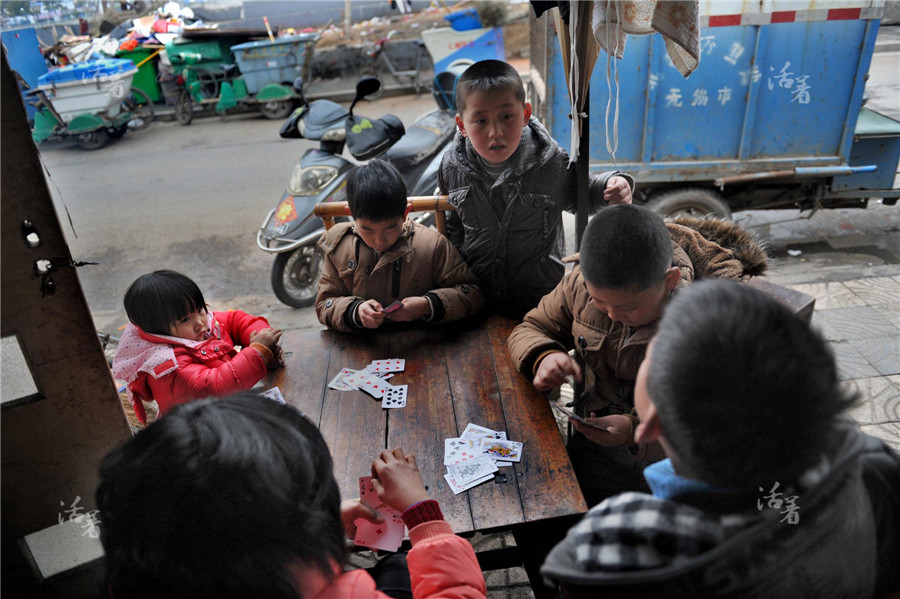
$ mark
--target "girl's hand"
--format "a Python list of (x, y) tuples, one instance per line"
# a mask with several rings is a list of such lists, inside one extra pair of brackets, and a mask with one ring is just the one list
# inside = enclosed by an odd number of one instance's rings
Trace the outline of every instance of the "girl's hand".
[(581, 369), (575, 360), (566, 353), (561, 351), (556, 351), (545, 356), (541, 361), (539, 365), (532, 385), (539, 391), (547, 391), (561, 386), (570, 375), (576, 381), (580, 382), (582, 380)]
[(414, 296), (403, 299), (401, 303), (404, 305), (395, 311), (385, 315), (385, 318), (390, 321), (401, 322), (413, 321), (431, 315), (431, 305), (427, 298), (423, 296)]
[(381, 304), (375, 300), (368, 300), (358, 305), (357, 314), (359, 320), (365, 328), (378, 328), (383, 323), (385, 315), (381, 312), (382, 308)]
[(267, 347), (274, 355), (282, 336), (282, 331), (277, 329), (267, 328), (258, 331), (252, 332), (249, 338), (251, 343), (259, 343)]
[(340, 506), (341, 518), (344, 529), (345, 538), (350, 539), (354, 539), (356, 535), (356, 530), (355, 519), (362, 518), (374, 524), (378, 524), (383, 522), (383, 517), (375, 511), (363, 504), (362, 504), (358, 498), (342, 501)]
[(624, 177), (618, 176), (613, 176), (607, 181), (607, 185), (604, 191), (604, 199), (609, 205), (622, 204), (632, 204), (632, 192), (629, 183)]
[(381, 500), (392, 508), (402, 512), (412, 505), (430, 499), (421, 479), (414, 456), (405, 456), (401, 447), (392, 451), (382, 450), (380, 456), (374, 460), (372, 468), (372, 481), (374, 489)]
[(592, 423), (606, 427), (618, 434), (590, 427), (573, 419), (569, 419), (575, 429), (593, 442), (604, 447), (617, 447), (626, 445), (632, 437), (632, 422), (629, 416), (618, 414), (597, 418), (592, 411), (590, 418), (585, 419)]
[(284, 358), (284, 351), (281, 345), (277, 345), (273, 353), (273, 358), (271, 362), (267, 364), (267, 368), (272, 369), (278, 368), (284, 366), (285, 361)]

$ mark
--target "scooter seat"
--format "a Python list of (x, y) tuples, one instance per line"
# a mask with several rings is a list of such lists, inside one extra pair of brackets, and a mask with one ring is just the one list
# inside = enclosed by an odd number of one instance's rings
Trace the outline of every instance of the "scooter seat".
[(310, 103), (308, 111), (300, 118), (303, 124), (302, 137), (311, 140), (320, 140), (327, 131), (334, 129), (340, 129), (334, 133), (340, 136), (340, 132), (344, 132), (344, 120), (348, 114), (348, 110), (336, 103), (329, 100), (317, 100)]
[(447, 111), (434, 110), (426, 115), (406, 130), (406, 134), (384, 154), (384, 158), (402, 172), (410, 168), (421, 164), (429, 159), (437, 152), (443, 150), (448, 139), (454, 135), (456, 127), (454, 116)]

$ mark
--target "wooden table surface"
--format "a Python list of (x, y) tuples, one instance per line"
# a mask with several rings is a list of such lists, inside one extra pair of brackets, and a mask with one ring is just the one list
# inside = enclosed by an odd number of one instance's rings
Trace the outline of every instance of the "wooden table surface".
[[(331, 450), (335, 475), (344, 499), (358, 496), (358, 477), (370, 474), (372, 459), (384, 448), (402, 447), (405, 452), (415, 454), (422, 478), (455, 532), (487, 531), (583, 513), (587, 508), (565, 450), (564, 443), (544, 394), (534, 390), (528, 379), (514, 369), (505, 342), (516, 322), (497, 315), (474, 320), (440, 325), (418, 325), (371, 333), (348, 334), (321, 330), (285, 330), (282, 345), (287, 353), (285, 367), (269, 373), (266, 387), (279, 386), (286, 401), (296, 407), (317, 424)], [(511, 467), (501, 468), (496, 479), (455, 496), (444, 479), (443, 439), (460, 435), (469, 422), (507, 432), (509, 439), (524, 442), (522, 461)], [(331, 390), (326, 384), (343, 368), (361, 369), (374, 359), (405, 358), (406, 369), (389, 380), (394, 385), (409, 384), (406, 408), (383, 410), (379, 401), (360, 391)]]

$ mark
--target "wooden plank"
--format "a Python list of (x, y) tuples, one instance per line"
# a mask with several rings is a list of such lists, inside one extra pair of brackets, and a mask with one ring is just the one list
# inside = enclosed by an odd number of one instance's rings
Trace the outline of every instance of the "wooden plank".
[(333, 332), (323, 330), (288, 330), (283, 332), (282, 345), (286, 355), (284, 367), (269, 372), (265, 380), (265, 388), (279, 387), (287, 403), (295, 407), (318, 425), (321, 419), (323, 404), (323, 393), (329, 380), (326, 376), (328, 371), (331, 347), (333, 340)]
[(416, 328), (403, 328), (390, 333), (390, 355), (381, 356), (387, 358), (405, 358), (406, 371), (394, 375), (390, 382), (394, 385), (409, 384), (408, 403), (404, 409), (388, 410), (388, 448), (401, 446), (405, 452), (414, 454), (423, 480), (432, 498), (439, 500), (444, 516), (455, 532), (462, 533), (475, 530), (467, 494), (454, 495), (443, 477), (446, 471), (443, 461), (443, 439), (457, 435), (453, 407), (455, 400), (452, 396), (443, 346), (452, 334), (453, 328), (421, 324)]
[[(507, 424), (503, 413), (493, 353), (485, 321), (474, 322), (455, 339), (448, 339), (443, 348), (446, 360), (457, 426), (457, 434), (461, 434), (469, 422), (497, 430), (507, 431)], [(524, 513), (521, 502), (514, 467), (503, 467), (493, 481), (468, 490), (475, 530), (483, 530), (503, 527), (524, 521)]]
[(585, 512), (587, 508), (546, 397), (534, 389), (530, 382), (516, 370), (508, 353), (506, 340), (517, 322), (494, 315), (488, 322), (488, 328), (508, 434), (512, 439), (524, 442), (523, 460), (514, 466), (526, 522), (534, 522), (539, 520)]
[[(332, 452), (335, 474), (343, 498), (359, 497), (358, 486), (358, 477), (370, 475), (372, 462), (385, 446), (387, 422), (385, 411), (380, 408), (380, 401), (361, 391), (339, 391), (326, 387), (323, 413), (320, 429)], [(331, 380), (343, 367), (360, 370), (373, 360), (387, 357), (387, 336), (371, 333), (336, 333), (331, 352), (327, 380)]]

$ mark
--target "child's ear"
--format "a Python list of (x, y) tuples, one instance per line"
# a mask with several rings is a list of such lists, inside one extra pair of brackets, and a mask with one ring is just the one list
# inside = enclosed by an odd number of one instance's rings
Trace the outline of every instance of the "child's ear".
[(647, 443), (658, 440), (662, 433), (662, 427), (660, 422), (658, 413), (654, 405), (650, 402), (640, 422), (634, 432), (634, 441), (637, 443)]
[(524, 106), (524, 119), (526, 123), (526, 125), (532, 115), (532, 108), (530, 103), (526, 102)]
[(666, 291), (670, 291), (674, 290), (677, 286), (680, 279), (680, 271), (677, 267), (673, 266), (666, 273), (664, 282)]
[(457, 126), (463, 137), (467, 136), (463, 122), (462, 118), (458, 113), (455, 118)]
[(413, 205), (411, 203), (407, 203), (406, 210), (405, 208), (403, 220), (405, 221), (412, 210), (413, 209)]

